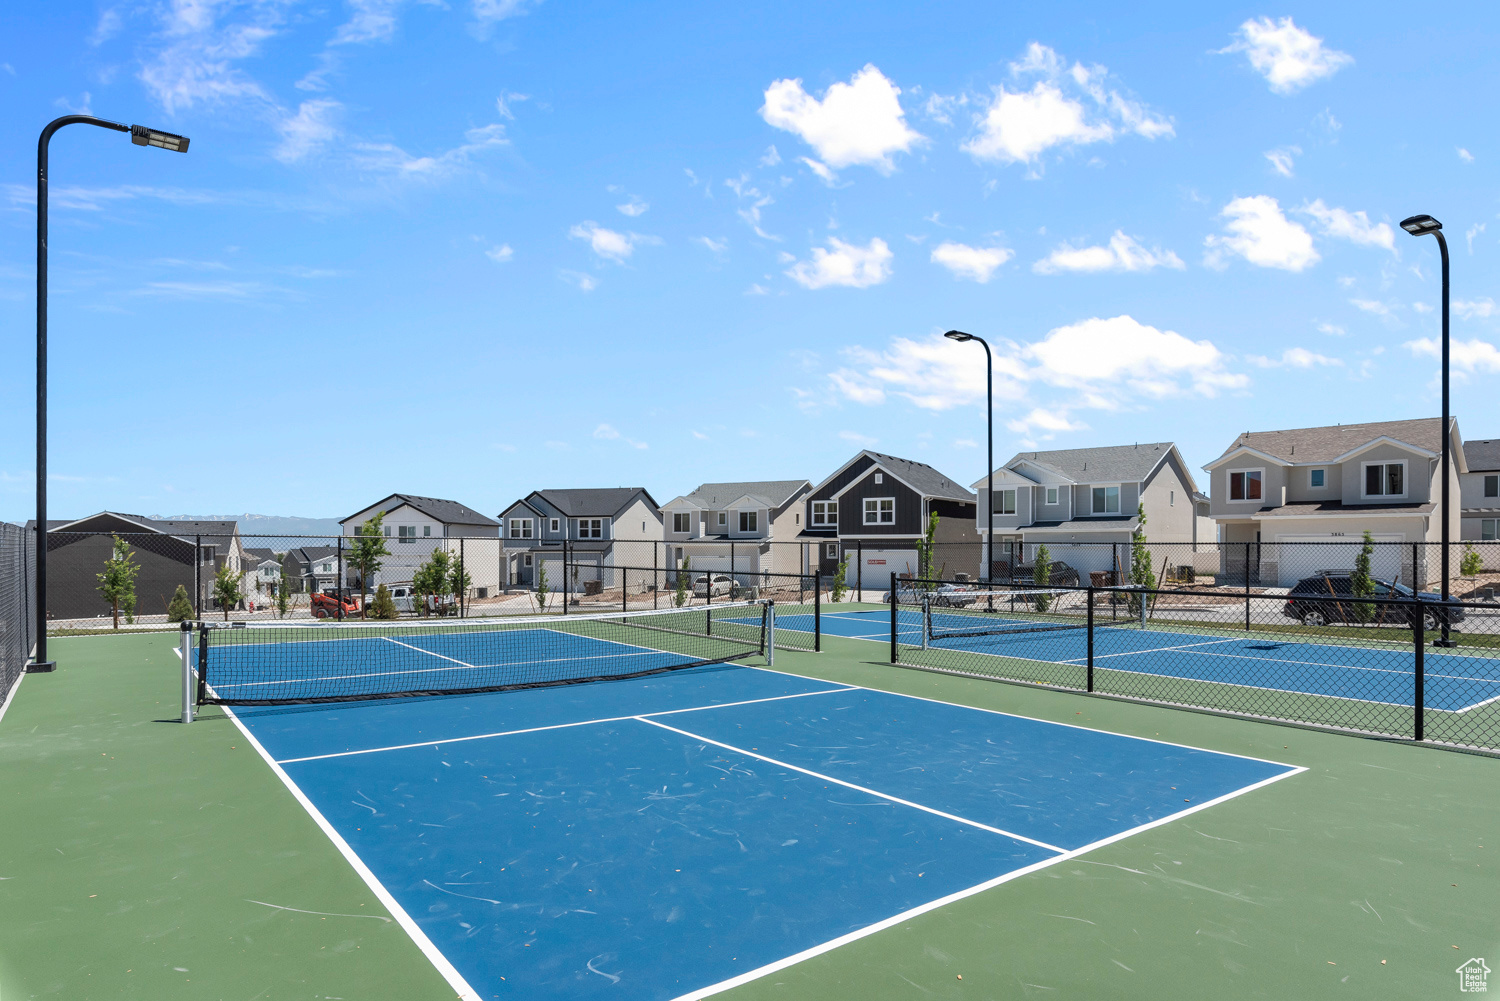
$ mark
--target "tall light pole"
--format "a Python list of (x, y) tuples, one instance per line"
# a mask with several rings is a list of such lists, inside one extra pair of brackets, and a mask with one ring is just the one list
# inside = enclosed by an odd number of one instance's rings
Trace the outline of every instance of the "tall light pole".
[(1440, 248), (1442, 276), (1442, 298), (1441, 387), (1442, 409), (1441, 450), (1441, 598), (1444, 606), (1440, 609), (1440, 638), (1434, 641), (1434, 646), (1451, 647), (1458, 645), (1451, 638), (1447, 603), (1450, 597), (1449, 572), (1450, 525), (1451, 518), (1450, 497), (1450, 414), (1449, 365), (1450, 353), (1449, 254), (1441, 223), (1430, 215), (1422, 214), (1405, 218), (1399, 225), (1413, 236), (1434, 235)]
[(178, 152), (187, 152), (189, 138), (136, 125), (126, 125), (86, 115), (69, 115), (52, 120), (41, 132), (38, 145), (37, 237), (36, 352), (37, 381), (36, 398), (36, 515), (37, 537), (35, 580), (36, 592), (36, 645), (33, 660), (26, 667), (28, 674), (55, 671), (56, 663), (47, 659), (46, 641), (47, 613), (46, 575), (48, 550), (46, 493), (47, 461), (47, 308), (48, 256), (48, 157), (50, 138), (62, 127), (73, 124), (87, 124), (130, 134), (132, 143), (142, 146), (152, 146)]
[(992, 379), (993, 371), (991, 349), (987, 342), (981, 337), (957, 330), (948, 330), (944, 336), (959, 343), (976, 341), (984, 347), (986, 355), (987, 399), (987, 526), (984, 578), (992, 590), (994, 517), (993, 474), (994, 469), (993, 452), (993, 394)]

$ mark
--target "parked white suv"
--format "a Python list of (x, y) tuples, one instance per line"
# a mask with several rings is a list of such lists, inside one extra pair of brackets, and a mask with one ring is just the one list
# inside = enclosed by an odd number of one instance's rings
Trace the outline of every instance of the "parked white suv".
[(735, 588), (735, 582), (732, 577), (722, 574), (700, 576), (693, 581), (693, 594), (697, 597), (704, 597), (731, 594)]

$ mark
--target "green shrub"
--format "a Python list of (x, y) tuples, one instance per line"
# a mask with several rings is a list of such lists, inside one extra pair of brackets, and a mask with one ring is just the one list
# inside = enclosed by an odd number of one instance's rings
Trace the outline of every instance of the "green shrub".
[(378, 585), (369, 612), (370, 617), (379, 620), (393, 620), (400, 617), (392, 596), (384, 583)]
[(179, 584), (168, 606), (167, 615), (170, 622), (178, 623), (192, 619), (194, 615), (194, 608), (184, 585)]

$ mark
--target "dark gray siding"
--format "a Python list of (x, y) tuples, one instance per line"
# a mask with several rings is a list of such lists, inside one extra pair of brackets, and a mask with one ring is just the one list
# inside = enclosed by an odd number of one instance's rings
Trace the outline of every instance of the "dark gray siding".
[[(110, 607), (98, 590), (98, 575), (113, 552), (113, 538), (107, 535), (74, 536), (49, 534), (48, 572), (46, 606), (47, 614), (54, 619), (83, 618), (110, 614)], [(194, 589), (193, 545), (165, 536), (138, 536), (127, 539), (141, 569), (136, 579), (137, 615), (164, 614), (177, 585), (183, 585), (191, 596)], [(213, 578), (214, 564), (206, 564), (203, 569), (205, 579)]]
[[(873, 478), (880, 470), (872, 470), (856, 482), (839, 499), (839, 531), (842, 536), (916, 536), (921, 534), (924, 528), (921, 496), (888, 473), (884, 473), (884, 482), (877, 484)], [(895, 501), (895, 519), (892, 525), (868, 525), (864, 523), (864, 499), (893, 497)]]

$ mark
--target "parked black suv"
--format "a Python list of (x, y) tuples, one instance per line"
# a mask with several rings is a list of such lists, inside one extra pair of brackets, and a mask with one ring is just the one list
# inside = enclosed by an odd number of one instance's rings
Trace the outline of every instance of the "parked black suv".
[[(1050, 563), (1047, 587), (1067, 587), (1080, 585), (1080, 573), (1066, 562), (1054, 561)], [(1035, 563), (1017, 566), (1009, 582), (1019, 585), (1032, 586), (1035, 580)]]
[[(1330, 572), (1302, 579), (1290, 591), (1282, 613), (1311, 627), (1337, 623), (1357, 623), (1355, 606), (1347, 600), (1353, 595), (1349, 572)], [(1370, 598), (1376, 602), (1370, 621), (1375, 624), (1412, 624), (1416, 606), (1405, 603), (1417, 597), (1409, 586), (1373, 578), (1374, 592)], [(1439, 593), (1422, 592), (1420, 598), (1424, 604), (1431, 602), (1431, 607), (1423, 607), (1423, 628), (1429, 631), (1440, 629), (1444, 617), (1451, 624), (1463, 621), (1466, 611), (1452, 599), (1445, 606)], [(1380, 600), (1396, 598), (1402, 602)]]

